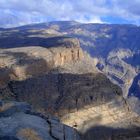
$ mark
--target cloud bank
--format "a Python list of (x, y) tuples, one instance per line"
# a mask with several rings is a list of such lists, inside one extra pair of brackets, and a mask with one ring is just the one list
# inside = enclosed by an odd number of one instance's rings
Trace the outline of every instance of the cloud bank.
[(92, 23), (123, 23), (140, 24), (140, 0), (132, 0), (134, 1), (126, 0), (0, 0), (0, 27), (9, 27), (22, 25), (27, 24), (43, 22), (47, 22), (57, 20), (73, 20), (81, 22)]

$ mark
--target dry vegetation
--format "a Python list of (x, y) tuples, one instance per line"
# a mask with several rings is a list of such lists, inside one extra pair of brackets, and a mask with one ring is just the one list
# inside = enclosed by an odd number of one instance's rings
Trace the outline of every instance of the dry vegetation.
[(17, 136), (24, 138), (26, 140), (42, 140), (36, 131), (30, 128), (23, 128), (25, 129), (21, 129), (17, 132)]

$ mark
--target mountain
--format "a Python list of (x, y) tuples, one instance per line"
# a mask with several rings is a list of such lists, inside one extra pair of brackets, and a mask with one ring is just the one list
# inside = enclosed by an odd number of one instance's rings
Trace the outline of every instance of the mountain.
[[(112, 81), (113, 82), (121, 87), (125, 98), (129, 95), (137, 95), (140, 93), (138, 89), (138, 93), (134, 91), (130, 90), (135, 77), (139, 74), (140, 68), (140, 49), (139, 45), (140, 33), (140, 27), (138, 26), (132, 25), (128, 25), (106, 24), (82, 24), (77, 22), (71, 21), (58, 21), (56, 22), (45, 23), (39, 24), (29, 25), (15, 28), (15, 29), (24, 31), (31, 30), (39, 30), (43, 32), (56, 34), (75, 37), (79, 39), (80, 41), (81, 47), (86, 51), (93, 57), (97, 57), (98, 58), (98, 62), (97, 67), (109, 77)], [(133, 83), (133, 87), (135, 86)]]
[[(34, 111), (45, 116), (52, 115), (59, 118), (61, 122), (77, 130), (82, 140), (91, 140), (91, 138), (95, 138), (99, 140), (106, 140), (110, 139), (125, 140), (129, 138), (131, 140), (140, 138), (139, 131), (140, 124), (139, 113), (140, 113), (139, 106), (139, 100), (134, 97), (125, 98), (124, 89), (127, 90), (131, 82), (135, 85), (135, 80), (138, 84), (138, 80), (134, 78), (137, 74), (139, 70), (132, 65), (133, 60), (129, 61), (133, 56), (133, 52), (129, 49), (123, 48), (115, 50), (114, 47), (106, 49), (102, 46), (106, 45), (104, 40), (102, 45), (102, 31), (100, 31), (101, 26), (105, 27), (112, 26), (111, 30), (117, 26), (125, 26), (123, 25), (109, 25), (87, 24), (82, 24), (75, 22), (65, 22), (54, 22), (34, 25), (24, 26), (16, 28), (0, 30), (0, 99), (4, 101), (11, 101), (20, 102), (25, 101), (31, 104)], [(5, 119), (8, 126), (11, 126), (14, 138), (15, 138), (15, 129), (13, 127), (15, 123), (22, 127), (26, 124), (19, 122), (18, 116), (22, 121), (28, 114), (22, 112), (23, 116), (16, 113), (17, 115), (4, 118), (3, 117), (1, 122)], [(62, 136), (61, 130), (55, 131), (56, 136)], [(0, 128), (0, 132), (6, 133), (3, 124)], [(135, 59), (135, 64), (137, 64), (137, 59), (139, 55), (138, 50)], [(93, 41), (97, 41), (98, 47), (93, 46)], [(16, 121), (7, 122), (11, 117)], [(38, 128), (40, 121), (37, 120), (37, 125), (36, 129)], [(39, 133), (44, 132), (42, 128)], [(133, 28), (133, 25), (127, 25)], [(30, 126), (34, 128), (32, 123)], [(116, 29), (117, 32), (120, 29)], [(32, 121), (34, 121), (30, 115)], [(32, 137), (31, 140), (35, 140)], [(13, 110), (9, 112), (10, 114)], [(2, 136), (1, 138), (6, 138)]]

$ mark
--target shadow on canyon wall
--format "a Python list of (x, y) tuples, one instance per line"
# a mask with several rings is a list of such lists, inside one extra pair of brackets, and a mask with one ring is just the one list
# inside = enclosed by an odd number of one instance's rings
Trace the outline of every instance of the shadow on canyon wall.
[(134, 80), (129, 90), (129, 95), (128, 93), (129, 97), (134, 96), (139, 98), (140, 100), (140, 74), (138, 74), (134, 79)]
[[(41, 32), (41, 30), (39, 33), (35, 32), (34, 34), (32, 31), (32, 33), (27, 30), (26, 32), (26, 30), (14, 32), (9, 30), (10, 31), (5, 32), (0, 35), (0, 48), (4, 49), (4, 48), (8, 49), (6, 48), (17, 48), (21, 47), (36, 46), (41, 46), (47, 48), (54, 47), (58, 47), (63, 46), (68, 47), (72, 45), (72, 42), (67, 41), (70, 39), (70, 40), (73, 38), (65, 36), (60, 36), (47, 34), (43, 35)], [(44, 35), (43, 36), (43, 37), (40, 36)]]
[(129, 129), (125, 128), (116, 128), (101, 126), (95, 126), (91, 128), (86, 131), (85, 133), (81, 134), (81, 136), (82, 140), (126, 140), (130, 139), (135, 140), (140, 140), (140, 127), (136, 127), (128, 128)]
[(11, 136), (5, 136), (1, 137), (0, 135), (0, 140), (20, 140), (16, 138), (17, 137)]
[[(12, 92), (16, 95), (16, 99), (19, 101), (25, 101), (30, 103), (36, 108), (40, 108), (45, 109), (45, 112), (54, 113), (58, 113), (61, 115), (82, 108), (87, 105), (91, 105), (91, 104), (96, 106), (99, 105), (112, 101), (116, 101), (115, 105), (119, 105), (119, 101), (118, 101), (122, 95), (121, 89), (117, 86), (112, 84), (104, 75), (98, 74), (80, 74), (60, 73), (48, 73), (48, 74), (36, 77), (21, 81), (12, 81), (8, 84)], [(31, 69), (27, 69), (27, 71), (30, 70)]]

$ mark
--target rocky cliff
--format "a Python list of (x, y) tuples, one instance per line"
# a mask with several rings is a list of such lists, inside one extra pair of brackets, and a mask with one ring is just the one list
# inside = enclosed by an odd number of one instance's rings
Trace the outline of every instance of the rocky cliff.
[[(58, 38), (57, 39), (56, 47), (53, 46), (54, 41), (52, 44), (52, 47), (46, 48), (29, 46), (25, 48), (23, 47), (19, 49), (20, 48), (6, 49), (2, 49), (0, 52), (0, 67), (1, 65), (0, 74), (1, 74), (0, 85), (3, 86), (8, 82), (6, 81), (19, 80), (24, 80), (30, 77), (37, 76), (47, 73), (53, 69), (54, 69), (68, 63), (74, 63), (78, 61), (82, 60), (84, 55), (82, 50), (77, 39), (70, 39), (70, 38), (62, 40), (62, 36), (60, 39), (60, 42)], [(61, 45), (62, 46), (57, 46), (57, 45)], [(63, 45), (60, 44), (64, 43), (63, 44)]]
[(45, 116), (39, 113), (33, 112), (31, 109), (30, 105), (27, 104), (22, 102), (14, 102), (0, 101), (0, 140), (80, 140), (80, 138), (77, 132), (72, 128), (63, 124), (56, 118), (52, 116), (48, 115)]
[[(28, 33), (29, 34), (34, 34), (30, 36), (34, 37), (33, 36), (39, 39), (38, 35), (43, 36), (47, 36), (47, 33), (54, 33), (60, 35), (65, 35), (75, 37), (79, 39), (81, 47), (88, 52), (91, 56), (95, 57), (95, 55), (98, 59), (98, 68), (104, 72), (114, 83), (119, 85), (122, 89), (124, 94), (124, 97), (127, 98), (128, 97), (129, 89), (130, 89), (134, 79), (139, 74), (140, 62), (139, 60), (140, 56), (139, 42), (140, 38), (140, 33), (139, 26), (132, 25), (102, 24), (83, 24), (71, 21), (59, 21), (55, 22), (45, 23), (40, 24), (36, 24), (29, 26), (18, 27), (18, 28), (2, 31), (1, 41), (1, 46), (9, 47), (10, 45), (5, 40), (7, 39), (6, 35), (9, 34), (8, 38), (10, 39), (14, 35), (24, 36)], [(136, 93), (130, 92), (134, 95), (138, 93)], [(15, 30), (15, 32), (11, 33), (12, 30)], [(23, 42), (22, 38), (19, 42)], [(18, 46), (20, 45), (15, 45)]]
[[(95, 106), (114, 100), (123, 100), (122, 95), (121, 89), (111, 83), (104, 75), (100, 74), (82, 74), (62, 73), (50, 73), (40, 77), (32, 78), (22, 81), (12, 81), (9, 83), (7, 88), (11, 91), (11, 96), (14, 95), (16, 100), (21, 101), (26, 101), (32, 104), (35, 108), (44, 112), (48, 112), (54, 114), (58, 114), (58, 116), (62, 116), (66, 113), (74, 112), (86, 106), (91, 105)], [(1, 91), (3, 92), (6, 90), (4, 89)]]
[[(91, 138), (95, 138), (99, 140), (105, 140), (118, 138), (118, 140), (126, 139), (128, 137), (134, 139), (139, 137), (139, 116), (130, 110), (135, 108), (137, 111), (135, 104), (139, 105), (137, 101), (131, 100), (128, 102), (123, 98), (123, 94), (121, 88), (114, 84), (104, 75), (105, 71), (101, 72), (95, 67), (101, 62), (106, 65), (106, 73), (111, 64), (115, 64), (111, 68), (113, 75), (117, 74), (122, 77), (121, 81), (130, 83), (133, 81), (128, 81), (132, 69), (130, 68), (128, 72), (121, 68), (120, 63), (124, 66), (123, 59), (125, 58), (122, 52), (119, 59), (113, 58), (113, 55), (109, 55), (108, 62), (102, 61), (97, 58), (92, 58), (80, 48), (78, 40), (76, 39), (65, 37), (54, 37), (57, 35), (49, 35), (47, 30), (18, 30), (9, 30), (5, 30), (3, 36), (3, 40), (7, 38), (7, 34), (10, 41), (13, 39), (12, 43), (7, 44), (9, 49), (0, 49), (1, 65), (1, 80), (0, 97), (1, 99), (21, 101), (26, 101), (32, 104), (34, 109), (35, 110), (47, 116), (48, 113), (59, 117), (61, 121), (78, 130), (83, 140), (91, 140)], [(112, 68), (116, 66), (118, 71), (122, 70), (119, 74)], [(19, 34), (19, 38), (12, 38), (15, 34)], [(5, 42), (3, 42), (3, 48), (6, 48)], [(129, 134), (125, 131), (131, 129)], [(120, 130), (125, 130), (122, 134)], [(117, 61), (120, 64), (115, 65)], [(13, 45), (16, 48), (12, 48)]]

